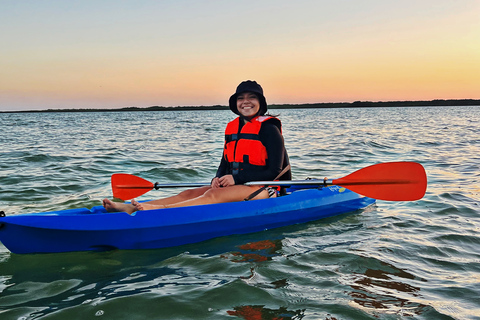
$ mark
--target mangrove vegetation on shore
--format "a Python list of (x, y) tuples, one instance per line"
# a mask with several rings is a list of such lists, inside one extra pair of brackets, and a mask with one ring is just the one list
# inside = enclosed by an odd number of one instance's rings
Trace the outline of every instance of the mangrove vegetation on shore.
[[(469, 99), (447, 100), (437, 99), (426, 101), (398, 101), (376, 102), (366, 101), (322, 103), (288, 104), (273, 104), (269, 105), (269, 109), (291, 109), (314, 108), (350, 108), (373, 107), (417, 107), (421, 106), (430, 107), (461, 106), (480, 106), (480, 99)], [(4, 113), (43, 112), (110, 112), (129, 111), (133, 112), (138, 111), (176, 111), (180, 110), (184, 111), (195, 110), (229, 110), (228, 106), (216, 105), (211, 106), (162, 106), (140, 107), (105, 108), (95, 108), (59, 109), (33, 110), (11, 111), (0, 111)]]

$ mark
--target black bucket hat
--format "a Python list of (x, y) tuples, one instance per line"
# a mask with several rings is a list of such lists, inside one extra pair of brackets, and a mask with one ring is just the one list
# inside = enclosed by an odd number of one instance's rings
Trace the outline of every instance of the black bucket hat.
[(229, 102), (229, 106), (232, 112), (240, 116), (239, 110), (238, 112), (236, 100), (238, 95), (242, 93), (249, 92), (255, 93), (258, 97), (260, 103), (260, 107), (258, 115), (264, 115), (267, 111), (267, 103), (265, 98), (263, 94), (263, 90), (261, 86), (255, 81), (248, 80), (239, 84), (237, 88), (235, 93), (230, 97)]

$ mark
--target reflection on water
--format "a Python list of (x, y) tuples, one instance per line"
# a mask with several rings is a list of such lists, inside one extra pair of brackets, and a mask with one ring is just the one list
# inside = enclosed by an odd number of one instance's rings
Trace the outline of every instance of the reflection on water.
[(412, 316), (422, 314), (427, 306), (412, 301), (412, 297), (420, 297), (421, 288), (407, 283), (408, 280), (414, 280), (416, 277), (412, 274), (397, 268), (392, 265), (382, 262), (383, 269), (379, 270), (367, 268), (362, 274), (355, 273), (342, 277), (341, 283), (348, 285), (354, 290), (348, 293), (353, 299), (352, 303), (371, 311), (375, 313), (397, 314), (403, 316)]
[(233, 262), (259, 262), (271, 260), (275, 256), (279, 255), (278, 251), (282, 248), (282, 240), (263, 240), (255, 242), (237, 246), (241, 251), (230, 252), (228, 256), (224, 255), (223, 257), (229, 259)]
[(233, 311), (227, 311), (228, 315), (236, 316), (242, 318), (246, 320), (298, 320), (304, 318), (304, 310), (300, 310), (292, 311), (282, 307), (278, 309), (273, 310), (261, 305), (249, 305), (247, 306), (235, 307)]

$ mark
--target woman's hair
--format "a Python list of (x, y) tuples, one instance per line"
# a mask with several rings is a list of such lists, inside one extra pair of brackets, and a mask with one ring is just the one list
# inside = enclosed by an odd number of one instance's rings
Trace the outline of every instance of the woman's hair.
[(267, 103), (265, 98), (263, 94), (263, 89), (256, 81), (248, 80), (244, 81), (238, 85), (235, 93), (230, 97), (229, 102), (229, 106), (232, 112), (238, 115), (240, 115), (237, 109), (237, 103), (236, 105), (237, 96), (242, 93), (246, 92), (250, 92), (255, 94), (260, 102), (260, 106), (259, 115), (265, 115), (267, 111)]

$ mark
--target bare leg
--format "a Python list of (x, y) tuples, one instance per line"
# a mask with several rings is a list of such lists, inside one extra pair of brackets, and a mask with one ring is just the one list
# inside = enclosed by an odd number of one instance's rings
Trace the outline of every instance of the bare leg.
[(171, 204), (184, 201), (198, 197), (202, 195), (212, 187), (206, 186), (193, 189), (186, 190), (174, 196), (169, 197), (162, 199), (154, 200), (142, 203), (136, 202), (135, 200), (130, 204), (115, 202), (108, 199), (103, 199), (103, 205), (108, 212), (126, 212), (130, 214), (138, 210), (148, 210), (152, 209), (165, 208), (165, 204)]
[(208, 186), (204, 186), (206, 187), (202, 187), (191, 189), (190, 189), (183, 191), (176, 195), (169, 197), (161, 199), (144, 202), (141, 204), (158, 205), (166, 205), (181, 202), (195, 198), (196, 198), (202, 195), (206, 192), (212, 187)]
[[(261, 187), (256, 186), (235, 185), (230, 187), (220, 188), (216, 188), (204, 187), (195, 189), (187, 190), (188, 194), (178, 197), (179, 195), (168, 198), (139, 203), (133, 199), (132, 204), (115, 203), (107, 199), (104, 200), (104, 206), (108, 212), (110, 207), (114, 209), (110, 211), (124, 211), (130, 214), (138, 210), (150, 210), (168, 208), (191, 206), (209, 204), (241, 201), (252, 193), (259, 189)], [(268, 192), (265, 190), (252, 199), (253, 200), (269, 198)], [(186, 200), (175, 203), (171, 203), (171, 199), (181, 199), (186, 198), (188, 199)], [(201, 194), (194, 198), (189, 198), (186, 195), (191, 196), (195, 194)], [(194, 190), (193, 193), (188, 192)]]
[[(235, 185), (230, 187), (220, 188), (212, 188), (208, 190), (202, 195), (195, 198), (172, 204), (168, 204), (163, 207), (167, 208), (200, 205), (208, 204), (221, 203), (242, 201), (244, 199), (252, 193), (259, 189), (261, 187), (255, 186)], [(268, 192), (265, 190), (252, 199), (254, 200), (268, 198)], [(148, 210), (146, 207), (144, 210)]]

